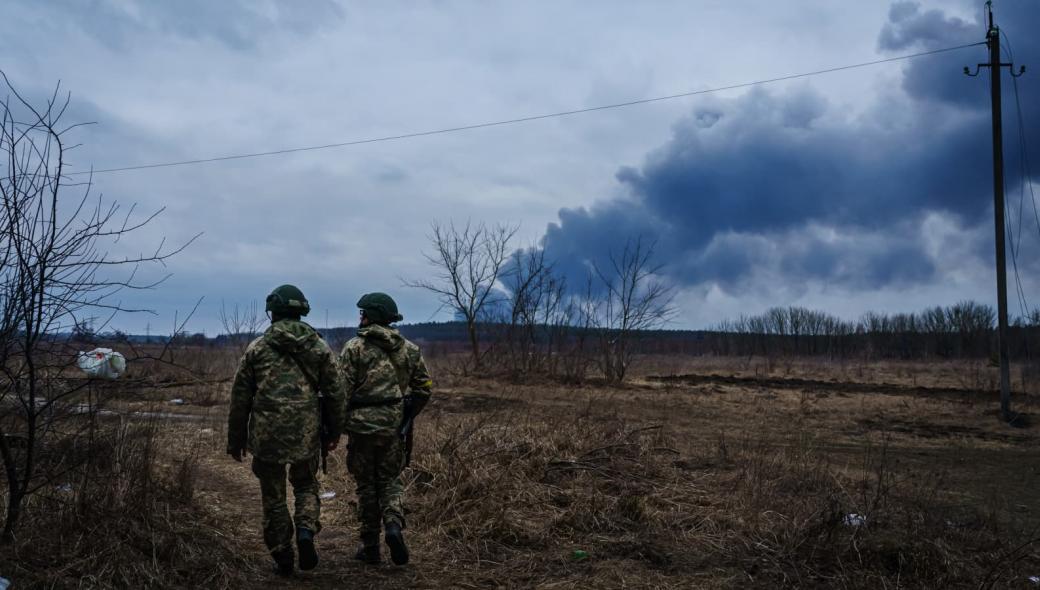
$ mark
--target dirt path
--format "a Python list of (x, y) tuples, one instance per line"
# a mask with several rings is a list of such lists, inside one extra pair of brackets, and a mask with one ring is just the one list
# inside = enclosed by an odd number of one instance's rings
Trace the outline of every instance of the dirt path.
[[(249, 468), (248, 460), (240, 464), (217, 452), (210, 452), (202, 459), (196, 498), (218, 519), (225, 524), (224, 531), (234, 550), (247, 557), (251, 567), (244, 575), (247, 587), (264, 588), (369, 588), (434, 587), (423, 582), (424, 565), (418, 550), (413, 565), (398, 567), (387, 564), (376, 566), (365, 566), (353, 559), (356, 542), (356, 527), (353, 520), (354, 495), (346, 480), (341, 459), (335, 456), (329, 463), (329, 475), (323, 476), (322, 491), (334, 491), (337, 496), (323, 501), (322, 512), (323, 529), (318, 538), (319, 566), (311, 572), (299, 572), (290, 579), (279, 578), (271, 570), (271, 560), (263, 543), (261, 527), (261, 509), (259, 487)], [(418, 548), (422, 543), (411, 543)]]

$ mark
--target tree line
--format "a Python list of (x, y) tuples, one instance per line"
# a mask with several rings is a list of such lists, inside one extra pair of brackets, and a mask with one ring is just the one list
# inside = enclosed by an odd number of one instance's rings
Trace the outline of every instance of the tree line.
[[(991, 306), (972, 301), (963, 301), (952, 305), (931, 307), (915, 313), (889, 313), (868, 312), (856, 321), (845, 320), (824, 312), (800, 307), (774, 307), (759, 315), (748, 315), (721, 322), (713, 328), (708, 345), (713, 353), (723, 355), (774, 355), (778, 354), (821, 355), (836, 358), (865, 355), (870, 357), (907, 359), (928, 358), (973, 358), (993, 356), (996, 350), (995, 311)], [(1034, 310), (1028, 316), (1016, 318), (1009, 330), (1008, 337), (1012, 355), (1021, 358), (1031, 358), (1040, 351), (1040, 310)]]

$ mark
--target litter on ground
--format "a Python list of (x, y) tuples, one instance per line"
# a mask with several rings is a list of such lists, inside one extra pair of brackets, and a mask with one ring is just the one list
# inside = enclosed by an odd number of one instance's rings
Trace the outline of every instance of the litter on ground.
[(843, 524), (847, 526), (857, 527), (866, 525), (866, 517), (855, 513), (850, 513), (845, 516), (843, 520)]

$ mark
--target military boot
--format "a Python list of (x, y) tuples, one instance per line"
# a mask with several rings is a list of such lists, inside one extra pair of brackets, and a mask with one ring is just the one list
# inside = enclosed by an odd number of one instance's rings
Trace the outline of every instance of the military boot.
[(310, 570), (315, 568), (319, 562), (314, 543), (314, 532), (305, 528), (297, 528), (297, 543), (299, 554), (299, 566), (301, 570)]
[(356, 553), (355, 558), (368, 564), (379, 564), (381, 561), (379, 539), (378, 531), (374, 533), (366, 533), (361, 536), (361, 542)]
[(393, 563), (397, 565), (403, 565), (408, 563), (409, 559), (409, 555), (400, 525), (395, 522), (390, 522), (385, 525), (385, 540), (390, 552)]
[(287, 577), (293, 575), (295, 556), (291, 547), (277, 551), (272, 551), (271, 554), (275, 562), (274, 570), (276, 574)]

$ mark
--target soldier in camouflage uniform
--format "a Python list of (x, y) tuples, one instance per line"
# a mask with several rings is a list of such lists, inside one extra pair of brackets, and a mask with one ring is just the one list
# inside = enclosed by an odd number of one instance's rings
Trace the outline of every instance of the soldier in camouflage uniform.
[(404, 395), (410, 395), (411, 416), (417, 415), (430, 398), (432, 382), (419, 348), (404, 338), (390, 324), (403, 319), (391, 297), (382, 293), (369, 293), (357, 302), (361, 312), (359, 334), (345, 345), (340, 356), (340, 365), (347, 404), (343, 427), (349, 437), (347, 466), (356, 481), (361, 542), (356, 558), (369, 563), (378, 563), (380, 559), (380, 529), (385, 527), (386, 542), (393, 562), (400, 565), (408, 562), (408, 552), (402, 533), (405, 523), (400, 475), (406, 463), (406, 449), (399, 431), (403, 419)]
[[(295, 524), (300, 569), (313, 569), (318, 561), (313, 538), (320, 530), (320, 505), (317, 473), (321, 449), (319, 403), (336, 416), (343, 415), (343, 398), (334, 354), (312, 327), (300, 320), (311, 309), (301, 290), (291, 285), (277, 287), (266, 299), (266, 309), (271, 315), (271, 326), (249, 345), (241, 361), (233, 383), (228, 421), (228, 453), (240, 463), (246, 450), (253, 454), (252, 470), (260, 482), (262, 500), (264, 540), (274, 559), (278, 574), (289, 575), (293, 572), (295, 557), (292, 544)], [(295, 518), (290, 517), (286, 504), (286, 467), (295, 498)], [(340, 436), (338, 420), (332, 420), (333, 427), (324, 444), (330, 450), (335, 448)], [(319, 401), (319, 390), (325, 399)]]

